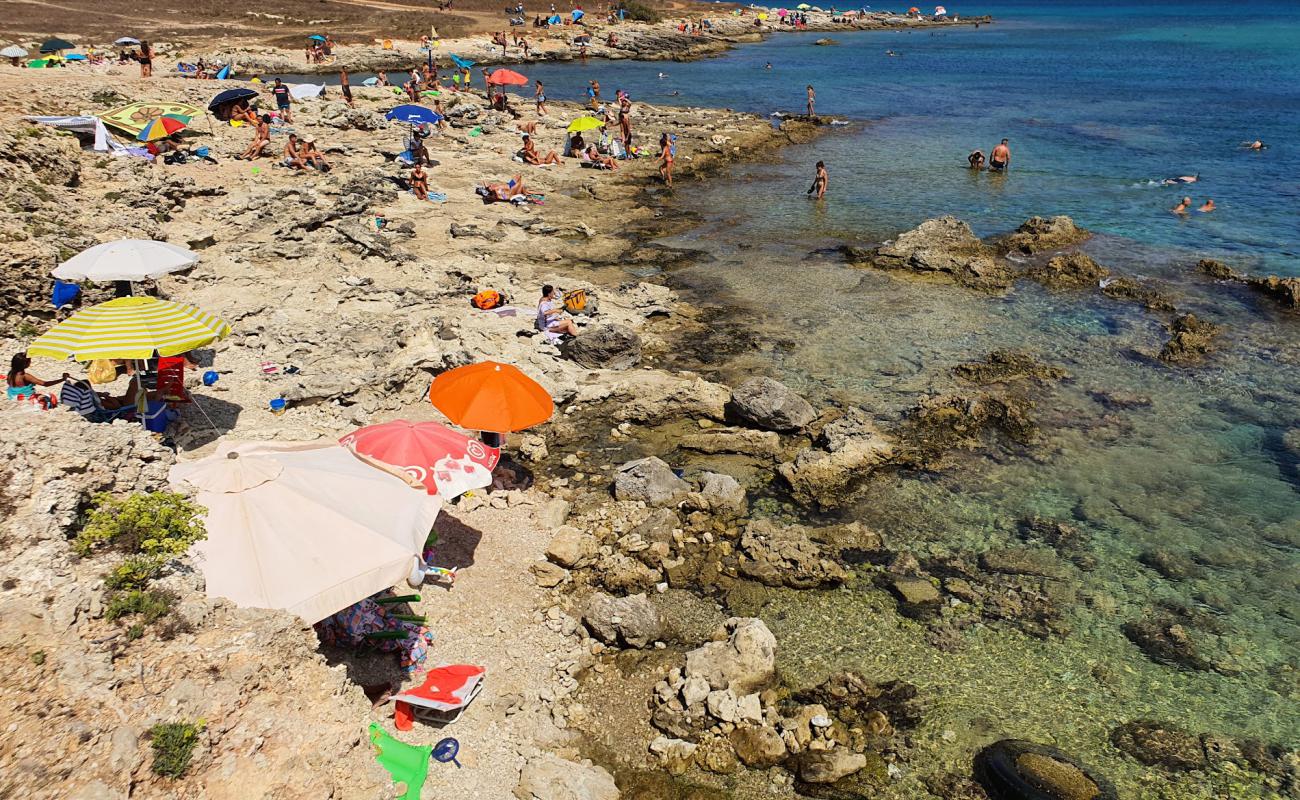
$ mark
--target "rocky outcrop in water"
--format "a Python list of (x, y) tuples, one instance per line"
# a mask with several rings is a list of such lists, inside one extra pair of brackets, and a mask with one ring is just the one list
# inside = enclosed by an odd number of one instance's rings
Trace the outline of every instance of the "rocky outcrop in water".
[(860, 409), (856, 408), (824, 427), (817, 446), (802, 449), (792, 461), (781, 464), (777, 470), (789, 486), (793, 497), (800, 503), (828, 509), (843, 506), (857, 484), (868, 476), (873, 469), (889, 462), (894, 453), (894, 443), (877, 429), (873, 421)]
[(768, 520), (757, 520), (749, 523), (739, 541), (739, 572), (747, 577), (769, 586), (786, 586), (798, 589), (830, 587), (842, 584), (848, 575), (844, 568), (810, 537), (809, 530), (801, 526), (780, 526)]
[(1096, 772), (1084, 766), (1059, 749), (1026, 741), (1009, 739), (999, 741), (981, 750), (975, 757), (974, 766), (975, 777), (987, 791), (992, 800), (1034, 800), (1050, 798), (1054, 800), (1118, 800), (1119, 796), (1110, 782)]
[(1243, 773), (1275, 791), (1291, 797), (1300, 789), (1300, 752), (1278, 744), (1271, 744), (1245, 738), (1233, 738), (1207, 733), (1191, 733), (1173, 723), (1147, 719), (1139, 719), (1115, 727), (1110, 733), (1110, 742), (1120, 751), (1144, 765), (1175, 773), (1202, 770), (1213, 770), (1229, 773)]
[(958, 378), (977, 384), (984, 385), (1030, 379), (1042, 382), (1056, 381), (1069, 376), (1063, 368), (1042, 363), (1029, 352), (1021, 350), (1002, 349), (990, 352), (983, 360), (959, 365), (952, 370)]
[(682, 499), (691, 492), (692, 487), (676, 475), (668, 464), (656, 457), (649, 457), (624, 464), (615, 474), (613, 486), (614, 496), (620, 500), (637, 500), (652, 505), (671, 505)]
[(942, 276), (968, 287), (986, 290), (1000, 290), (1010, 286), (1014, 276), (1008, 265), (996, 258), (996, 253), (977, 238), (967, 223), (950, 216), (925, 221), (916, 228), (899, 235), (896, 239), (872, 250), (846, 246), (843, 250), (848, 262), (888, 270), (899, 270)]
[(1161, 361), (1172, 364), (1185, 364), (1199, 361), (1213, 349), (1214, 340), (1222, 331), (1221, 327), (1213, 323), (1199, 319), (1194, 314), (1188, 313), (1179, 316), (1165, 327), (1171, 336), (1163, 347), (1159, 355)]
[(899, 443), (899, 462), (923, 468), (938, 467), (950, 451), (975, 449), (991, 435), (1000, 436), (1015, 444), (1024, 445), (1032, 443), (1038, 435), (1037, 425), (1031, 416), (1033, 405), (1029, 399), (1018, 394), (947, 394), (927, 397), (911, 410), (897, 433)]
[(733, 389), (731, 397), (731, 407), (742, 420), (761, 429), (785, 433), (801, 431), (817, 417), (816, 412), (808, 401), (780, 382), (768, 377), (754, 377)]
[(1300, 307), (1300, 278), (1274, 276), (1254, 277), (1237, 272), (1221, 262), (1210, 259), (1203, 259), (1196, 265), (1201, 272), (1215, 279), (1245, 284), (1251, 288), (1273, 299), (1284, 308), (1292, 309)]
[(1047, 286), (1055, 288), (1079, 288), (1096, 287), (1100, 281), (1111, 274), (1109, 269), (1101, 265), (1084, 253), (1074, 252), (1054, 257), (1044, 263), (1032, 266), (1026, 271), (1027, 276)]
[(1036, 216), (1030, 218), (1011, 234), (997, 240), (997, 247), (1003, 252), (1016, 252), (1028, 255), (1069, 246), (1084, 241), (1091, 236), (1090, 232), (1076, 226), (1071, 217), (1059, 215), (1048, 218)]
[(1200, 671), (1213, 671), (1228, 675), (1235, 675), (1240, 671), (1223, 651), (1217, 635), (1218, 622), (1207, 613), (1181, 607), (1167, 606), (1145, 616), (1122, 624), (1122, 630), (1126, 637), (1150, 658), (1159, 663)]

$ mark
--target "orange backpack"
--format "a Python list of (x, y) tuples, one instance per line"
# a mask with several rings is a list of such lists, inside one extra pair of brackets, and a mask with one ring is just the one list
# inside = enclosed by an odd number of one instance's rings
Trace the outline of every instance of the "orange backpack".
[(474, 296), (471, 301), (476, 308), (483, 310), (488, 310), (496, 308), (506, 303), (505, 296), (494, 290), (482, 290)]

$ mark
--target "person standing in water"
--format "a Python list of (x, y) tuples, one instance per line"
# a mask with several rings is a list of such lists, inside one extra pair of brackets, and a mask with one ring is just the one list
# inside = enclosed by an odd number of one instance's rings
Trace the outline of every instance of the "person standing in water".
[(1004, 171), (1008, 169), (1011, 159), (1011, 152), (1008, 144), (1009, 140), (1005, 138), (992, 150), (990, 157), (990, 162), (989, 167), (991, 171)]
[(807, 85), (806, 89), (807, 103), (807, 116), (810, 120), (814, 115), (816, 94), (812, 85)]
[(1185, 215), (1192, 202), (1191, 197), (1185, 197), (1170, 211), (1175, 214)]
[(806, 194), (813, 196), (817, 199), (823, 199), (828, 185), (828, 173), (823, 160), (816, 163), (816, 171), (814, 181)]

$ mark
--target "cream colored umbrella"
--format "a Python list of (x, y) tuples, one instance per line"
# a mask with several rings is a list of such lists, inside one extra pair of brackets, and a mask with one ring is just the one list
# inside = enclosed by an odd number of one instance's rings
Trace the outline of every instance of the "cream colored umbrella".
[(209, 595), (229, 598), (240, 606), (284, 609), (312, 624), (409, 577), (419, 563), (419, 555), (441, 507), (441, 500), (394, 469), (354, 453), (333, 442), (320, 443), (227, 442), (210, 457), (172, 467), (168, 478), (175, 489), (197, 488), (197, 502), (209, 510), (205, 519), (208, 537), (192, 550), (205, 576)]

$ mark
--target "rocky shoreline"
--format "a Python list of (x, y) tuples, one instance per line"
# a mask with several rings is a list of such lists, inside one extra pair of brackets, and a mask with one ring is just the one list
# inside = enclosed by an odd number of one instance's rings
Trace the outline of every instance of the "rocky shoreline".
[[(853, 405), (822, 408), (766, 377), (727, 387), (695, 374), (643, 366), (674, 363), (675, 340), (696, 323), (666, 287), (628, 280), (628, 269), (679, 257), (644, 240), (681, 222), (641, 162), (609, 175), (567, 166), (524, 173), (546, 196), (546, 205), (523, 209), (479, 205), (472, 183), (513, 172), (514, 121), (468, 100), (451, 105), (452, 131), (435, 141), (431, 185), (449, 195), (442, 207), (394, 190), (396, 135), (378, 116), (383, 94), (360, 89), (355, 112), (333, 103), (303, 104), (300, 125), (329, 147), (334, 173), (304, 176), (227, 161), (247, 135), (221, 127), (210, 135), (222, 166), (155, 167), (83, 154), (70, 140), (12, 120), (19, 112), (69, 112), (92, 104), (106, 81), (58, 78), (50, 87), (5, 86), (6, 198), (17, 211), (3, 237), (12, 287), (4, 313), (13, 330), (36, 332), (49, 322), (39, 277), (65, 252), (113, 235), (149, 235), (204, 248), (198, 269), (161, 282), (161, 291), (226, 316), (237, 333), (211, 354), (221, 377), (204, 404), (227, 437), (313, 438), (419, 409), (431, 373), (484, 356), (514, 361), (537, 376), (557, 400), (558, 416), (544, 428), (511, 440), (519, 461), (493, 490), (447, 510), (455, 524), (484, 531), (477, 560), (498, 570), (422, 607), (440, 633), (439, 659), (470, 651), (503, 678), (456, 729), (471, 760), (443, 786), (466, 797), (560, 798), (869, 797), (918, 775), (934, 797), (990, 797), (970, 772), (927, 772), (911, 761), (930, 700), (911, 683), (843, 671), (807, 685), (791, 684), (775, 669), (780, 642), (758, 616), (772, 591), (868, 593), (923, 628), (927, 643), (944, 653), (959, 648), (961, 631), (992, 624), (1044, 639), (1069, 636), (1073, 577), (1094, 567), (1077, 530), (1062, 519), (1025, 518), (1015, 546), (919, 558), (872, 529), (834, 516), (874, 475), (940, 473), (972, 450), (1025, 451), (1038, 437), (1035, 404), (1070, 374), (1028, 352), (998, 350), (956, 368), (962, 392), (920, 398), (904, 419), (884, 421)], [(16, 790), (52, 780), (87, 797), (167, 796), (202, 781), (209, 796), (249, 797), (243, 777), (257, 772), (271, 794), (302, 770), (294, 753), (320, 753), (310, 789), (340, 797), (391, 796), (391, 784), (370, 758), (360, 731), (372, 717), (351, 673), (318, 655), (312, 634), (281, 615), (237, 610), (208, 600), (183, 565), (174, 578), (190, 632), (126, 643), (102, 617), (102, 563), (71, 559), (65, 542), (89, 491), (154, 489), (176, 455), (128, 425), (89, 426), (64, 414), (29, 417), (11, 409), (4, 439), (8, 496), (17, 500), (6, 531), (4, 665), (28, 687), (21, 728), (6, 733), (0, 759)], [(848, 262), (996, 294), (1021, 279), (1139, 304), (1169, 324), (1170, 341), (1151, 361), (1192, 364), (1210, 351), (1216, 331), (1179, 308), (1164, 289), (1133, 281), (1068, 248), (1089, 236), (1066, 218), (1034, 219), (1004, 240), (980, 241), (957, 219), (933, 220), (876, 248), (845, 247)], [(1169, 782), (1202, 770), (1284, 796), (1297, 790), (1297, 754), (1286, 746), (1184, 731), (1175, 721), (1126, 720), (1113, 726), (1115, 747)], [(719, 111), (642, 108), (637, 127), (680, 134), (679, 181), (816, 134), (813, 126)], [(1155, 662), (1222, 675), (1240, 670), (1208, 613), (1167, 607), (1121, 623), (1124, 635)], [(1018, 768), (1082, 797), (1113, 796), (1105, 776), (1042, 744), (998, 742), (982, 752), (981, 778)], [(601, 304), (575, 347), (556, 348), (528, 337), (531, 296), (540, 282), (592, 287)], [(181, 784), (150, 776), (142, 730), (180, 710), (213, 715), (194, 774)], [(64, 702), (52, 706), (67, 728), (39, 752), (22, 745), (48, 729), (41, 710), (85, 678), (106, 689), (94, 716)], [(452, 615), (483, 609), (464, 593), (502, 588), (508, 611), (478, 632)], [(469, 311), (466, 299), (479, 288), (499, 288), (520, 304), (518, 318)], [(173, 80), (130, 87), (202, 102), (208, 87)], [(191, 430), (176, 438), (184, 458), (207, 451), (215, 435), (190, 417)], [(33, 768), (76, 737), (79, 755), (51, 774)], [(1194, 567), (1165, 552), (1143, 556), (1163, 575)], [(296, 375), (260, 376), (262, 360), (299, 367)], [(1144, 399), (1107, 394), (1098, 404), (1141, 408)], [(556, 123), (538, 126), (544, 149), (563, 134)], [(262, 410), (277, 395), (291, 402), (282, 418)], [(274, 646), (216, 645), (238, 635)], [(1010, 253), (1036, 256), (1026, 268), (1005, 257)], [(520, 535), (489, 543), (504, 528)]]

